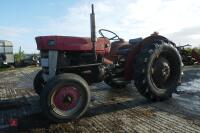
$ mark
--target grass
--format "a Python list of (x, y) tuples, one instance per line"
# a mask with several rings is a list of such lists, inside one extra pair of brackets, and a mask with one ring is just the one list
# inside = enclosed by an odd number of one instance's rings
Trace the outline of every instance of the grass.
[(0, 72), (5, 71), (12, 70), (16, 68), (6, 67), (2, 67), (1, 69), (0, 67)]
[(0, 68), (0, 72), (3, 71), (5, 71), (9, 69), (7, 68)]
[(6, 71), (13, 70), (21, 68), (28, 67), (33, 68), (37, 66), (34, 65), (29, 65), (31, 66), (27, 66), (13, 67), (0, 67), (0, 72)]

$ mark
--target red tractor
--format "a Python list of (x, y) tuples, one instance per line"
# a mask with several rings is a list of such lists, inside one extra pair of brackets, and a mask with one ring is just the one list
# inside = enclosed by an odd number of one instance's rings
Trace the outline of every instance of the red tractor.
[[(92, 12), (90, 16), (91, 22), (91, 37), (52, 36), (42, 36), (36, 37), (37, 47), (40, 51), (41, 57), (41, 62), (42, 70), (38, 72), (34, 80), (34, 89), (40, 96), (41, 107), (45, 115), (51, 120), (55, 122), (64, 122), (70, 120), (76, 119), (83, 115), (89, 104), (91, 96), (89, 84), (100, 82), (103, 81), (114, 88), (119, 88), (123, 89), (127, 84), (133, 81), (140, 94), (150, 100), (157, 101), (165, 100), (171, 97), (173, 92), (175, 91), (180, 81), (182, 70), (182, 62), (179, 53), (175, 47), (175, 44), (166, 38), (155, 33), (148, 37), (143, 39), (139, 38), (130, 40), (127, 42), (122, 39), (115, 33), (111, 31), (103, 29), (98, 30), (101, 36), (102, 37), (96, 38), (95, 23), (95, 16), (92, 4)], [(105, 36), (106, 31), (114, 35), (110, 38)]]

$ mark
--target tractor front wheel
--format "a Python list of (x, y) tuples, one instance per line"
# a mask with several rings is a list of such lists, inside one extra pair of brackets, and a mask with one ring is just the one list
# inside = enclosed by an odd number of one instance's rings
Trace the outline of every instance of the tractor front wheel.
[(134, 77), (135, 85), (138, 90), (140, 94), (149, 99), (154, 101), (158, 101), (167, 99), (171, 97), (173, 92), (175, 91), (180, 80), (181, 75), (182, 71), (181, 72), (182, 63), (181, 58), (177, 50), (174, 46), (169, 43), (168, 43), (162, 41), (150, 44), (146, 44), (136, 58), (134, 71)]
[(42, 72), (43, 73), (41, 69), (36, 75), (34, 79), (33, 85), (34, 87), (35, 92), (38, 94), (40, 94), (41, 90), (44, 88), (45, 82), (42, 76)]
[(41, 92), (40, 99), (41, 107), (45, 115), (51, 120), (55, 122), (65, 122), (67, 121), (76, 119), (80, 117), (86, 110), (88, 106), (90, 99), (90, 92), (89, 87), (87, 83), (84, 79), (79, 76), (75, 74), (71, 74), (67, 73), (68, 74), (61, 74), (48, 81), (44, 88)]

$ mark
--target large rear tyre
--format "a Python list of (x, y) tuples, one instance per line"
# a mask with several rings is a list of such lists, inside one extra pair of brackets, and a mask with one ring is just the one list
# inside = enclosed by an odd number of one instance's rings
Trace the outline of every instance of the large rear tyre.
[(48, 118), (52, 121), (57, 122), (67, 122), (67, 121), (76, 119), (83, 115), (83, 114), (86, 110), (89, 104), (90, 100), (90, 92), (89, 87), (87, 83), (84, 79), (79, 76), (75, 74), (71, 74), (67, 73), (68, 74), (63, 74), (56, 76), (48, 82), (47, 83), (44, 88), (41, 92), (40, 99), (41, 107), (43, 111), (47, 118)]
[(35, 92), (39, 95), (40, 95), (41, 90), (44, 88), (45, 82), (42, 76), (42, 72), (43, 73), (41, 69), (36, 75), (34, 79), (33, 85), (34, 87)]
[(180, 80), (182, 71), (181, 66), (182, 68), (182, 63), (180, 55), (177, 50), (173, 45), (161, 41), (155, 43), (144, 45), (143, 49), (141, 51), (136, 58), (135, 66), (134, 71), (134, 77), (135, 85), (138, 90), (140, 94), (148, 99), (155, 101), (165, 100), (171, 97), (173, 92), (175, 91), (177, 87)]

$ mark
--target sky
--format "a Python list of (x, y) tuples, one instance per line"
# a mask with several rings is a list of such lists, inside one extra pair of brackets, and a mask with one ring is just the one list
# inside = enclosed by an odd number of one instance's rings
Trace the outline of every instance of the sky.
[(14, 52), (18, 52), (20, 45), (25, 52), (26, 53), (38, 53), (35, 41), (35, 36), (52, 35), (79, 36), (88, 37), (90, 36), (90, 16), (89, 18), (91, 4), (93, 3), (95, 7), (96, 19), (96, 24), (97, 30), (103, 28), (116, 32), (121, 37), (128, 41), (130, 39), (140, 37), (145, 38), (155, 31), (173, 41), (178, 45), (190, 44), (194, 47), (200, 47), (200, 0), (31, 0), (1, 0), (0, 7), (0, 40), (8, 40), (13, 42), (14, 48)]

